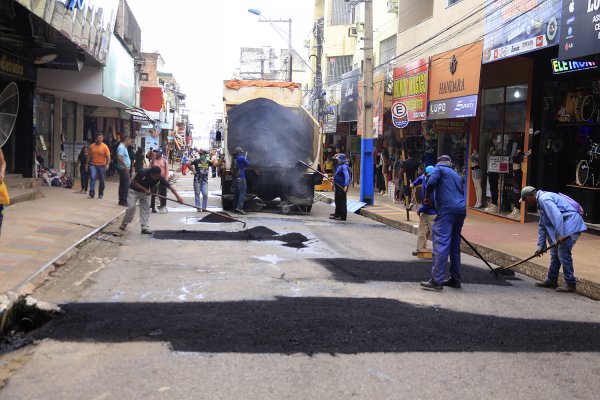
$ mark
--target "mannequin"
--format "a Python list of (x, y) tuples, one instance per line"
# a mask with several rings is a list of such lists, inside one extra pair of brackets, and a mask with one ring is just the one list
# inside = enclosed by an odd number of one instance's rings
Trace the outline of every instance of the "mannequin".
[(474, 186), (475, 190), (476, 200), (474, 208), (478, 208), (482, 207), (482, 189), (481, 184), (482, 172), (479, 166), (479, 153), (475, 148), (472, 153), (470, 158), (471, 164), (471, 176)]
[(524, 154), (521, 149), (517, 149), (515, 153), (512, 157), (512, 173), (513, 201), (513, 209), (509, 217), (520, 221), (520, 207), (521, 205), (519, 200), (521, 192), (522, 180), (523, 173), (522, 172), (522, 163), (524, 159)]
[[(499, 172), (489, 172), (489, 169), (487, 175), (488, 179), (491, 193), (491, 202), (492, 204), (487, 207), (484, 211), (490, 213), (498, 213), (498, 192)], [(489, 165), (489, 156), (496, 156), (498, 153), (495, 146), (493, 144), (490, 148), (488, 155), (488, 167)]]

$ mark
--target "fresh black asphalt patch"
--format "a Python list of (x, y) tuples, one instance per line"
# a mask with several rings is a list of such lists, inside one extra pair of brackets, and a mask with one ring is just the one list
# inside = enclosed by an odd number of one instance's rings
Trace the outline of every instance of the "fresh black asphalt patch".
[[(417, 261), (398, 261), (362, 260), (339, 258), (331, 258), (327, 259), (316, 259), (316, 261), (331, 272), (336, 280), (344, 282), (359, 283), (365, 283), (371, 281), (408, 282), (417, 282), (429, 280), (431, 277), (431, 262)], [(511, 284), (502, 278), (497, 278), (489, 273), (489, 270), (462, 264), (461, 269), (462, 276), (461, 279), (462, 283), (471, 284), (493, 285), (502, 286), (511, 286)], [(448, 265), (447, 272), (449, 274), (450, 268)], [(511, 278), (512, 281), (518, 278)]]
[(230, 223), (237, 222), (236, 220), (227, 213), (225, 212), (217, 212), (215, 213), (210, 213), (204, 217), (198, 220), (198, 222), (207, 223)]
[(168, 342), (174, 351), (224, 353), (317, 353), (344, 354), (386, 352), (499, 352), (505, 353), (526, 352), (533, 353), (556, 352), (600, 352), (600, 323), (538, 319), (511, 318), (460, 312), (432, 306), (420, 306), (389, 299), (375, 298), (289, 298), (285, 297), (270, 301), (206, 302), (182, 303), (73, 303), (60, 306), (66, 312), (36, 334), (36, 339), (48, 338), (61, 341), (116, 343), (131, 342)]
[(291, 233), (280, 235), (276, 232), (268, 228), (262, 226), (258, 226), (249, 229), (235, 232), (217, 231), (199, 231), (177, 230), (159, 230), (154, 232), (153, 236), (155, 239), (170, 240), (186, 240), (209, 241), (282, 241), (284, 246), (296, 248), (303, 248), (307, 246), (305, 244), (309, 239), (301, 233)]

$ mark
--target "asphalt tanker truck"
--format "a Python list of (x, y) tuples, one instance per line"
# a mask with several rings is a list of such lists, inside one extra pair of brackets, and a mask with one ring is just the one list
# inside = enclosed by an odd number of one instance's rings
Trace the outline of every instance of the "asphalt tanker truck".
[(318, 123), (302, 105), (303, 94), (300, 85), (292, 82), (250, 81), (229, 80), (224, 82), (224, 118), (223, 122), (224, 158), (224, 168), (221, 175), (223, 209), (230, 210), (233, 204), (233, 178), (231, 171), (234, 150), (241, 146), (250, 164), (246, 171), (247, 190), (246, 201), (252, 201), (253, 206), (261, 208), (273, 200), (278, 200), (282, 210), (294, 210), (310, 212), (313, 202), (315, 184), (321, 184), (322, 177), (311, 170), (306, 165), (316, 169), (319, 160), (320, 144)]

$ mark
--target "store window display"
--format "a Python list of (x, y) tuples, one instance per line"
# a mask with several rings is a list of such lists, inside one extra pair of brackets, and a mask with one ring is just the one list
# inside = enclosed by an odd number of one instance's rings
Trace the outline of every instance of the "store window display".
[(476, 208), (481, 208), (483, 204), (482, 201), (482, 188), (481, 184), (482, 180), (482, 171), (479, 165), (479, 161), (480, 157), (477, 149), (474, 149), (470, 157), (471, 178), (475, 189), (475, 193), (476, 201), (473, 207)]
[(523, 177), (524, 145), (527, 105), (526, 101), (528, 88), (525, 84), (489, 89), (485, 89), (483, 93), (482, 116), (482, 124), (480, 138), (480, 158), (486, 160), (486, 165), (482, 167), (481, 175), (487, 182), (482, 182), (482, 188), (486, 186), (487, 204), (485, 212), (513, 219), (520, 220), (520, 207), (519, 200)]

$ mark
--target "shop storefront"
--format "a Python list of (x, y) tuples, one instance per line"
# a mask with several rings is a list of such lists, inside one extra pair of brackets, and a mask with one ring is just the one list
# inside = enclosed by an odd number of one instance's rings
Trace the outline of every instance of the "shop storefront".
[[(477, 42), (433, 56), (431, 61), (428, 115), (428, 123), (425, 137), (426, 141), (426, 165), (434, 165), (439, 156), (445, 154), (451, 157), (455, 170), (464, 177), (468, 184), (466, 193), (468, 205), (480, 206), (481, 198), (479, 187), (481, 172), (476, 162), (469, 162), (468, 143), (471, 132), (477, 130), (477, 122), (475, 118), (477, 114), (479, 95), (482, 49), (482, 42)], [(476, 150), (470, 154), (476, 155)]]

